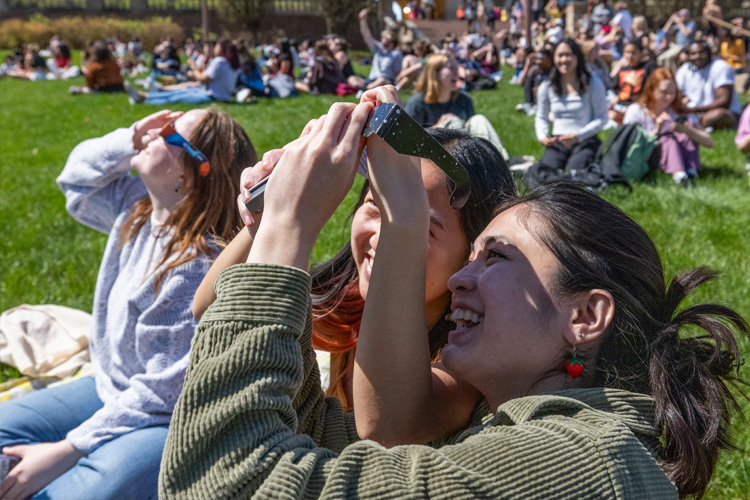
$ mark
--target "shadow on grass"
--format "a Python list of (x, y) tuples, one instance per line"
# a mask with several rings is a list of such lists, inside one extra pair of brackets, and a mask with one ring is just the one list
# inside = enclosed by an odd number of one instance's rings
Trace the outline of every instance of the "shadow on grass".
[(699, 173), (699, 179), (713, 180), (724, 179), (744, 180), (747, 175), (743, 172), (727, 166), (712, 165), (710, 166), (704, 166), (702, 170)]

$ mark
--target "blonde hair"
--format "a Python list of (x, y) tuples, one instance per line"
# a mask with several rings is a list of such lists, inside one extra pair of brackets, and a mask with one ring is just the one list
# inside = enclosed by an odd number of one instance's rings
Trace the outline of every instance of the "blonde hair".
[[(415, 86), (415, 91), (425, 93), (425, 103), (432, 104), (437, 102), (440, 94), (440, 80), (439, 73), (448, 64), (448, 57), (443, 54), (432, 54), (427, 57), (424, 66)], [(451, 101), (457, 97), (458, 92), (455, 88), (451, 94)]]

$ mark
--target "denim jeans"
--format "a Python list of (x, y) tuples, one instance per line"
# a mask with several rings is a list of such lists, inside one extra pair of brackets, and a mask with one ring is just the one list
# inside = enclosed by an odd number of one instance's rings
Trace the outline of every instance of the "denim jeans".
[(145, 104), (164, 104), (180, 102), (195, 104), (207, 103), (213, 100), (203, 87), (190, 87), (183, 89), (171, 90), (148, 93), (145, 100)]
[[(168, 430), (168, 426), (155, 426), (132, 431), (107, 442), (82, 459), (71, 469), (56, 479), (32, 498), (40, 499), (98, 499), (157, 499), (157, 484), (160, 462)], [(61, 441), (67, 433), (92, 416), (103, 404), (97, 394), (93, 377), (86, 377), (58, 387), (40, 390), (0, 404), (0, 447), (16, 445)]]

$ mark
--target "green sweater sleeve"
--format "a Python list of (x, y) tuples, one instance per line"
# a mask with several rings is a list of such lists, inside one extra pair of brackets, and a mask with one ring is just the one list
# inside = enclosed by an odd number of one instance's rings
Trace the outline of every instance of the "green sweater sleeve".
[[(310, 435), (297, 433), (301, 420), (308, 419), (305, 404), (294, 405), (306, 376), (302, 353), (310, 327), (309, 314), (310, 276), (296, 269), (278, 266), (240, 265), (223, 272), (217, 283), (218, 299), (203, 317), (194, 343), (183, 391), (176, 406), (162, 461), (159, 484), (159, 498), (408, 498), (627, 498), (630, 491), (639, 494), (631, 498), (661, 498), (668, 481), (648, 452), (625, 426), (617, 420), (597, 417), (600, 413), (568, 398), (540, 398), (500, 411), (440, 449), (423, 446), (402, 446), (388, 449), (366, 440), (345, 447), (340, 454), (318, 446)], [(322, 425), (318, 422), (304, 426), (320, 430), (323, 442), (334, 434), (347, 435), (346, 424), (339, 416)], [(593, 422), (578, 422), (578, 413), (594, 414)], [(312, 419), (328, 418), (328, 412), (311, 411)], [(538, 408), (545, 408), (545, 418), (532, 418)], [(614, 455), (622, 467), (610, 467)], [(617, 447), (607, 446), (614, 435)], [(316, 395), (311, 405), (322, 404)]]

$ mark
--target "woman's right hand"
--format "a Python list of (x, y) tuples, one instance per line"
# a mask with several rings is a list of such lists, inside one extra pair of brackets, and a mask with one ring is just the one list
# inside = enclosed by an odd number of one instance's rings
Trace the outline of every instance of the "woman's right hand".
[(655, 125), (657, 134), (660, 134), (673, 131), (675, 123), (671, 116), (667, 112), (663, 112), (662, 114), (657, 117)]
[(554, 145), (554, 144), (558, 142), (558, 137), (556, 136), (552, 136), (554, 137), (548, 137), (541, 139), (541, 143), (546, 147), (550, 147)]
[(162, 110), (145, 117), (134, 124), (133, 143), (134, 149), (139, 151), (143, 149), (146, 145), (143, 140), (149, 130), (162, 127), (171, 121), (177, 119), (184, 113), (180, 111), (174, 112), (167, 110)]
[(247, 262), (287, 265), (306, 270), (313, 247), (323, 227), (333, 214), (353, 184), (359, 157), (365, 144), (361, 134), (373, 106), (368, 102), (357, 105), (341, 102), (333, 104), (328, 113), (309, 126), (309, 132), (287, 146), (275, 168), (276, 173), (269, 179), (265, 195), (264, 216), (267, 222), (260, 227), (255, 241)]

